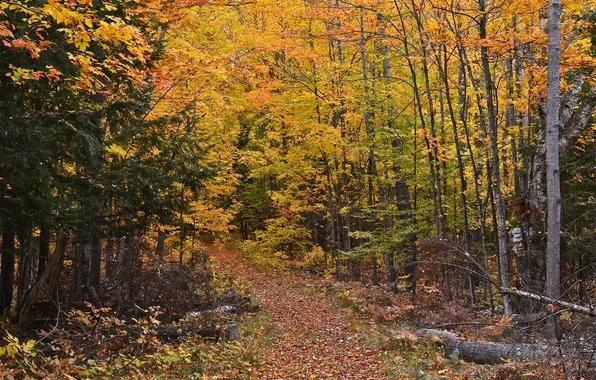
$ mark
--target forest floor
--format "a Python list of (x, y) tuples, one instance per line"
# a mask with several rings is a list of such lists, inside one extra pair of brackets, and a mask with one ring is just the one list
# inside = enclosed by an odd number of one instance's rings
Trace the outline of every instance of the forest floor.
[[(206, 248), (210, 259), (210, 287), (218, 300), (214, 306), (238, 306), (237, 312), (219, 313), (211, 308), (195, 319), (185, 317), (176, 321), (164, 319), (164, 326), (157, 318), (167, 315), (158, 308), (137, 308), (140, 312), (137, 318), (122, 319), (108, 308), (72, 310), (49, 331), (18, 339), (7, 334), (7, 346), (0, 345), (0, 352), (5, 354), (0, 361), (0, 378), (21, 378), (224, 379), (525, 379), (595, 378), (563, 358), (548, 358), (527, 362), (506, 361), (496, 365), (480, 365), (445, 356), (440, 341), (416, 337), (415, 332), (422, 327), (444, 328), (458, 334), (458, 339), (485, 342), (514, 342), (537, 343), (540, 333), (513, 325), (497, 311), (491, 312), (483, 303), (471, 307), (465, 298), (448, 302), (441, 300), (440, 291), (421, 279), (415, 299), (405, 291), (394, 292), (382, 286), (372, 286), (359, 282), (335, 282), (331, 276), (317, 275), (296, 269), (290, 270), (271, 259), (258, 261), (258, 254), (212, 244)], [(174, 329), (190, 325), (194, 327), (212, 326), (218, 334), (209, 338), (196, 334), (170, 339), (157, 335), (157, 328)], [(177, 303), (190, 296), (168, 281), (161, 284), (178, 294)], [(239, 327), (240, 339), (222, 339), (232, 326)], [(180, 277), (185, 272), (173, 272)]]
[(240, 258), (238, 252), (222, 248), (214, 248), (209, 252), (216, 265), (225, 270), (231, 270), (238, 280), (251, 283), (250, 293), (262, 306), (270, 317), (270, 330), (271, 338), (260, 354), (260, 365), (251, 370), (253, 377), (265, 379), (296, 378), (371, 379), (390, 379), (386, 365), (385, 354), (366, 334), (371, 331), (373, 321), (364, 322), (354, 317), (349, 310), (340, 308), (321, 292), (312, 292), (307, 290), (324, 287), (323, 280), (312, 276), (300, 276), (287, 272), (282, 272), (252, 267)]
[(249, 296), (261, 307), (260, 328), (244, 328), (243, 345), (251, 351), (251, 362), (231, 372), (220, 374), (224, 378), (289, 379), (555, 379), (565, 378), (564, 365), (559, 359), (553, 358), (532, 362), (507, 361), (497, 365), (480, 365), (446, 357), (437, 343), (420, 339), (412, 333), (418, 328), (437, 324), (456, 325), (462, 321), (473, 321), (483, 327), (467, 326), (457, 329), (463, 340), (502, 341), (512, 337), (507, 334), (508, 323), (503, 321), (498, 313), (488, 315), (486, 310), (475, 311), (463, 302), (442, 302), (436, 292), (422, 286), (414, 303), (407, 293), (395, 294), (381, 287), (368, 287), (360, 283), (335, 283), (331, 278), (307, 273), (256, 266), (240, 251), (212, 245), (208, 251), (217, 272), (227, 272), (240, 283), (247, 284)]

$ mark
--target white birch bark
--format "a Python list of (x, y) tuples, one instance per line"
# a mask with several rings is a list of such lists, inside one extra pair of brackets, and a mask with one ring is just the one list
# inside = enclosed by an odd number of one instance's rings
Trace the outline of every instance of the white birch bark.
[[(553, 299), (558, 299), (560, 295), (560, 233), (561, 211), (560, 176), (559, 149), (559, 128), (560, 120), (559, 116), (560, 104), (560, 21), (561, 9), (560, 0), (550, 0), (549, 5), (548, 40), (547, 116), (546, 121), (546, 149), (547, 195), (547, 229), (546, 268), (546, 295)], [(550, 327), (552, 335), (557, 335), (557, 324), (554, 318)]]

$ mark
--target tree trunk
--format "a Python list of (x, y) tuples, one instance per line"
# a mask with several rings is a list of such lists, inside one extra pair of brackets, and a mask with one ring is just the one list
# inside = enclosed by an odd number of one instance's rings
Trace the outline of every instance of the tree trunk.
[[(362, 75), (364, 86), (364, 112), (363, 117), (369, 146), (368, 163), (368, 195), (367, 200), (370, 212), (374, 204), (374, 189), (373, 178), (377, 178), (376, 159), (374, 148), (374, 134), (370, 118), (370, 90), (369, 86), (367, 57), (366, 53), (365, 44), (364, 19), (362, 9), (360, 15), (360, 36), (359, 47), (361, 58), (361, 63)], [(372, 275), (372, 285), (378, 285), (377, 262), (376, 255), (373, 251), (371, 255)], [(371, 233), (374, 229), (374, 216), (369, 215), (367, 223), (368, 229)]]
[(159, 259), (163, 259), (165, 248), (166, 233), (165, 230), (161, 229), (158, 231), (158, 235), (156, 249), (156, 257)]
[(110, 281), (113, 277), (114, 263), (114, 259), (115, 255), (114, 254), (115, 242), (114, 238), (110, 236), (111, 237), (107, 237), (105, 253), (105, 275), (107, 280)]
[(1, 249), (2, 253), (1, 263), (0, 286), (0, 316), (7, 314), (10, 310), (12, 304), (14, 279), (15, 259), (15, 233), (8, 224), (8, 222), (5, 222), (2, 235), (2, 245)]
[(39, 248), (38, 268), (37, 271), (39, 277), (44, 270), (49, 257), (50, 247), (50, 232), (48, 227), (44, 224), (40, 225)]
[[(502, 195), (501, 188), (500, 162), (498, 145), (498, 134), (497, 113), (496, 108), (494, 103), (495, 99), (492, 76), (490, 70), (487, 45), (483, 44), (481, 47), (481, 53), (482, 69), (485, 81), (489, 124), (489, 130), (492, 158), (492, 187), (496, 209), (497, 223), (496, 228), (497, 232), (499, 264), (499, 274), (502, 287), (509, 287), (510, 283), (509, 262), (507, 252), (507, 239), (505, 207)], [(479, 7), (482, 15), (479, 22), (480, 39), (487, 39), (487, 23), (488, 17), (486, 13), (486, 0), (479, 0)], [(508, 316), (512, 314), (512, 305), (510, 295), (503, 295), (504, 313)]]
[[(338, 211), (338, 233), (341, 237), (339, 241), (344, 252), (350, 251), (352, 247), (350, 235), (352, 228), (351, 218), (348, 171), (347, 146), (343, 143), (341, 145), (341, 177), (337, 192), (339, 200), (338, 204), (342, 204), (345, 211), (343, 216)], [(334, 82), (335, 88), (335, 94), (339, 99), (339, 106), (333, 112), (332, 126), (340, 129), (341, 142), (347, 142), (347, 134), (345, 118), (346, 111), (342, 80), (340, 79)], [(335, 56), (333, 60), (340, 64), (344, 64), (342, 44), (338, 37), (334, 37), (333, 41), (335, 44)], [(352, 260), (348, 260), (347, 267), (348, 275), (353, 278), (353, 264)], [(338, 31), (341, 27), (341, 19), (337, 17), (334, 27)], [(335, 8), (338, 9), (340, 5), (340, 0), (335, 0)]]
[(18, 279), (16, 306), (17, 310), (19, 309), (25, 293), (27, 292), (35, 278), (35, 272), (36, 266), (35, 259), (38, 253), (33, 248), (31, 243), (32, 239), (32, 232), (31, 230), (26, 234), (18, 235), (19, 245)]
[[(424, 337), (436, 337), (442, 340), (446, 356), (480, 364), (495, 364), (504, 363), (507, 359), (526, 360), (533, 360), (541, 358), (565, 356), (578, 356), (584, 359), (590, 359), (590, 352), (576, 352), (569, 349), (563, 350), (558, 347), (536, 344), (517, 344), (474, 342), (461, 340), (456, 339), (456, 334), (439, 330), (427, 329), (423, 329), (416, 332), (416, 335)], [(596, 362), (592, 357), (592, 362)]]
[(89, 273), (91, 254), (91, 243), (87, 242), (79, 242), (73, 252), (73, 292), (72, 296), (74, 302), (82, 302), (86, 300), (89, 283)]
[[(430, 135), (430, 140), (425, 133), (425, 142), (429, 151), (429, 162), (431, 174), (431, 182), (434, 182), (433, 188), (434, 192), (437, 223), (437, 236), (442, 237), (445, 233), (445, 215), (443, 207), (440, 164), (439, 157), (439, 148), (437, 142), (437, 138), (435, 116), (435, 111), (430, 82), (428, 63), (428, 44), (418, 8), (413, 0), (412, 3), (412, 14), (415, 19), (420, 40), (422, 69), (425, 85), (425, 92), (429, 109), (428, 112), (429, 117)], [(422, 120), (422, 111), (420, 106), (420, 116)], [(405, 26), (402, 25), (406, 34)], [(410, 61), (408, 56), (408, 62)]]
[[(408, 185), (407, 186), (406, 178), (401, 168), (394, 166), (394, 171), (396, 175), (395, 186), (395, 193), (398, 205), (398, 210), (401, 214), (400, 219), (411, 226), (411, 230), (415, 228), (415, 222), (412, 213), (412, 202)], [(406, 240), (409, 247), (405, 250), (409, 252), (405, 269), (407, 277), (408, 290), (414, 295), (416, 292), (417, 263), (416, 232), (411, 232)], [(389, 250), (386, 254), (387, 258), (388, 272), (388, 282), (395, 290), (397, 277), (393, 250)], [(391, 77), (391, 65), (389, 57), (389, 50), (386, 43), (382, 41), (381, 51), (383, 58), (383, 78), (387, 83)], [(390, 105), (388, 114), (389, 118), (388, 125), (391, 131), (398, 130), (395, 121), (395, 109)], [(402, 154), (402, 142), (400, 138), (396, 138), (393, 142), (393, 148), (400, 154)], [(414, 68), (411, 62), (408, 62), (414, 83), (416, 81)], [(418, 105), (421, 106), (416, 84), (414, 90)], [(385, 221), (385, 229), (388, 230), (391, 226), (388, 217)], [(387, 202), (389, 199), (389, 191), (387, 187), (386, 192)], [(386, 167), (385, 172), (386, 181), (388, 182), (388, 173)], [(405, 39), (404, 44), (405, 49), (408, 49), (408, 43)], [(417, 164), (416, 157), (413, 164)], [(402, 21), (402, 27), (404, 27), (403, 20)], [(380, 34), (384, 37), (384, 32)], [(416, 138), (416, 132), (413, 137)]]
[[(485, 213), (486, 209), (483, 205), (480, 188), (480, 178), (482, 171), (477, 165), (471, 140), (466, 115), (466, 107), (460, 108), (460, 117), (465, 133), (467, 150), (468, 150), (473, 172), (474, 180), (475, 198), (479, 224), (482, 254), (482, 264), (486, 273), (489, 273), (488, 262), (488, 250), (486, 242), (486, 220)], [(464, 46), (458, 44), (458, 51), (461, 64), (460, 71), (460, 78), (461, 84), (458, 86), (459, 96), (465, 103), (467, 99), (467, 82), (466, 67), (470, 75), (470, 81), (474, 89), (477, 93), (476, 98), (476, 104), (478, 109), (479, 121), (481, 131), (486, 131), (486, 126), (485, 109), (482, 104), (478, 89), (477, 83), (472, 75), (472, 71), (467, 60)], [(492, 306), (493, 304), (493, 297), (491, 284), (486, 280), (485, 285), (484, 299), (487, 299), (487, 292)]]
[(97, 288), (100, 284), (101, 280), (101, 273), (102, 251), (102, 239), (98, 236), (94, 236), (90, 244), (90, 265), (89, 282), (90, 286)]
[[(379, 22), (379, 35), (381, 39), (380, 49), (380, 53), (383, 58), (383, 65), (382, 78), (385, 85), (387, 86), (391, 78), (391, 65), (389, 57), (389, 50), (385, 40), (385, 30), (386, 26), (383, 18), (378, 13), (377, 17)], [(389, 202), (391, 198), (390, 194), (389, 173), (387, 163), (383, 161), (384, 175), (384, 182), (382, 198), (384, 205), (384, 209), (385, 213), (383, 219), (383, 225), (386, 233), (390, 231), (392, 226), (392, 221), (390, 215), (390, 209)], [(395, 267), (395, 263), (394, 248), (387, 249), (384, 255), (384, 259), (386, 271), (387, 283), (392, 290), (396, 290), (396, 283), (397, 277)], [(388, 111), (388, 125), (391, 130), (395, 129), (394, 116), (394, 110), (391, 104), (387, 107)]]
[(17, 313), (17, 323), (22, 326), (26, 321), (31, 306), (40, 300), (54, 297), (59, 277), (61, 273), (66, 251), (66, 247), (68, 242), (68, 238), (64, 236), (59, 236), (52, 256), (48, 262), (42, 273), (40, 273), (38, 279), (23, 297), (20, 308)]
[(335, 262), (336, 272), (336, 280), (341, 280), (342, 276), (341, 268), (341, 264), (338, 255), (338, 241), (337, 241), (335, 209), (336, 209), (335, 205), (333, 201), (333, 181), (331, 175), (331, 168), (327, 156), (323, 153), (323, 158), (325, 165), (325, 170), (327, 181), (327, 192), (329, 213), (330, 233), (330, 239), (331, 251), (332, 257)]
[[(398, 3), (394, 2), (397, 11), (400, 18), (401, 27), (404, 34), (403, 41), (405, 56), (412, 79), (412, 85), (413, 93), (416, 105), (424, 134), (424, 139), (428, 153), (430, 179), (431, 191), (432, 189), (435, 231), (437, 236), (440, 236), (444, 226), (442, 212), (442, 206), (439, 197), (437, 188), (440, 188), (440, 179), (435, 175), (437, 174), (435, 170), (436, 166), (434, 162), (436, 157), (433, 157), (434, 148), (432, 148), (426, 133), (426, 123), (417, 78), (416, 70), (410, 56), (410, 43), (407, 38), (408, 32), (399, 7)], [(432, 97), (430, 97), (431, 112), (432, 118), (431, 123), (434, 123), (434, 112), (432, 109)], [(431, 128), (434, 130), (434, 126)]]
[(596, 308), (589, 306), (584, 306), (563, 301), (546, 296), (541, 295), (509, 288), (502, 288), (501, 292), (508, 294), (519, 295), (517, 296), (529, 298), (544, 304), (551, 305), (558, 305), (568, 309), (574, 312), (585, 314), (596, 318)]
[[(545, 290), (547, 296), (553, 299), (558, 299), (560, 295), (560, 239), (561, 217), (561, 205), (559, 159), (559, 120), (560, 98), (560, 23), (561, 9), (560, 0), (550, 0), (549, 6), (548, 31), (548, 61), (546, 139), (546, 152), (548, 220), (546, 258), (546, 283)], [(552, 336), (559, 337), (558, 324), (558, 318), (554, 315), (548, 324)]]
[[(462, 156), (462, 152), (457, 122), (450, 90), (448, 76), (448, 59), (446, 47), (443, 45), (443, 52), (444, 56), (442, 61), (443, 67), (439, 58), (439, 68), (445, 89), (446, 100), (453, 131), (456, 150), (460, 188), (461, 193), (460, 197), (462, 205), (462, 220), (464, 244), (466, 252), (470, 253), (471, 251), (467, 205), (467, 182), (465, 176), (465, 170)], [(470, 271), (468, 274), (468, 280), (470, 291), (470, 302), (473, 306), (475, 302), (473, 281)], [(464, 106), (465, 100), (461, 92), (459, 101), (462, 112), (459, 119), (465, 119), (465, 110)], [(461, 77), (461, 69), (460, 74)]]
[[(147, 326), (148, 330), (154, 332), (158, 338), (165, 339), (177, 339), (189, 335), (197, 335), (206, 338), (230, 340), (230, 341), (240, 339), (240, 333), (237, 326), (229, 325), (218, 328), (214, 326), (202, 327), (196, 327), (192, 325), (182, 325), (180, 326)], [(145, 327), (139, 326), (130, 326), (127, 330), (134, 335), (145, 333)]]

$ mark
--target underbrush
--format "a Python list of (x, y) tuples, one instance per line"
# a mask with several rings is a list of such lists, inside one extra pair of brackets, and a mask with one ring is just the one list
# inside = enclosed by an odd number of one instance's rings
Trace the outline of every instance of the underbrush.
[(239, 320), (242, 338), (231, 342), (221, 338), (207, 339), (192, 335), (177, 341), (162, 341), (151, 327), (157, 324), (158, 310), (149, 310), (146, 318), (138, 319), (135, 326), (117, 318), (109, 311), (90, 308), (87, 312), (77, 311), (69, 314), (69, 324), (63, 328), (57, 328), (50, 332), (42, 332), (40, 340), (22, 341), (12, 335), (7, 335), (6, 344), (0, 347), (0, 377), (61, 379), (68, 378), (189, 378), (231, 378), (252, 373), (259, 367), (257, 357), (260, 346), (255, 344), (267, 331), (268, 319), (253, 316)]
[[(89, 301), (82, 304), (69, 303), (63, 300), (52, 300), (53, 307), (46, 313), (55, 317), (32, 320), (28, 328), (18, 327), (9, 323), (8, 319), (0, 322), (0, 378), (45, 378), (49, 379), (90, 378), (232, 378), (254, 371), (258, 365), (255, 352), (259, 346), (254, 344), (265, 334), (267, 321), (252, 314), (259, 307), (251, 302), (246, 284), (237, 281), (228, 273), (213, 273), (206, 257), (197, 265), (188, 265), (182, 268), (166, 267), (145, 269), (124, 289), (110, 290), (107, 285), (100, 289), (105, 307)], [(240, 337), (229, 335), (230, 326), (239, 329)], [(125, 298), (121, 296), (126, 293), (135, 295)]]
[(595, 373), (579, 358), (546, 358), (523, 362), (507, 359), (503, 364), (483, 365), (463, 361), (456, 357), (446, 357), (440, 340), (424, 339), (414, 334), (419, 328), (437, 326), (437, 328), (459, 333), (460, 339), (485, 342), (519, 342), (521, 332), (526, 334), (524, 342), (530, 339), (541, 339), (534, 334), (530, 334), (528, 329), (518, 326), (512, 318), (506, 318), (497, 312), (493, 314), (488, 310), (473, 310), (466, 304), (455, 301), (449, 303), (438, 300), (436, 292), (418, 294), (414, 301), (409, 293), (395, 293), (384, 287), (367, 287), (359, 282), (345, 283), (334, 282), (328, 285), (325, 294), (332, 299), (338, 307), (349, 310), (353, 314), (352, 323), (363, 339), (385, 353), (386, 362), (395, 378), (420, 379), (468, 379), (472, 378), (500, 380), (582, 378), (590, 378)]

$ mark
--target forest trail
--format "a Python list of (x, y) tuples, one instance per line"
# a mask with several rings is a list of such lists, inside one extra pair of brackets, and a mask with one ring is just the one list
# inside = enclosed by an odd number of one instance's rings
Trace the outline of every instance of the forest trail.
[(270, 379), (298, 378), (303, 379), (325, 378), (342, 379), (389, 379), (387, 373), (381, 351), (365, 341), (361, 333), (367, 326), (361, 329), (354, 326), (354, 320), (349, 311), (334, 306), (332, 301), (321, 292), (314, 294), (302, 290), (314, 285), (323, 285), (321, 280), (314, 277), (300, 277), (294, 274), (253, 268), (241, 260), (238, 252), (222, 248), (212, 248), (209, 253), (217, 265), (233, 272), (239, 280), (252, 282), (251, 295), (258, 299), (272, 319), (273, 339), (261, 358), (261, 367), (254, 372), (255, 378)]

